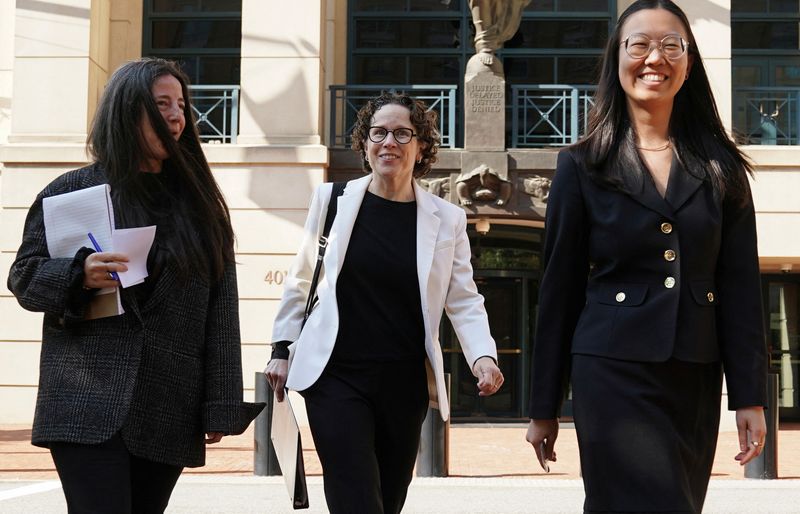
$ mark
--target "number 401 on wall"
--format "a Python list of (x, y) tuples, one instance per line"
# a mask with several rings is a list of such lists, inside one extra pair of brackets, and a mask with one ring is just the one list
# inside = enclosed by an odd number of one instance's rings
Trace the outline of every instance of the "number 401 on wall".
[(285, 279), (286, 275), (288, 275), (288, 271), (269, 270), (266, 275), (264, 281), (271, 285), (282, 285)]

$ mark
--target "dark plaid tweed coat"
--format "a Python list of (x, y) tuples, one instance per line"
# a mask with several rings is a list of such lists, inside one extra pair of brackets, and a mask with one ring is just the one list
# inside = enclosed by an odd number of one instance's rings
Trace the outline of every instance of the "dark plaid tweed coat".
[(178, 280), (175, 264), (166, 263), (148, 299), (140, 305), (131, 289), (122, 289), (124, 315), (84, 321), (83, 314), (93, 292), (82, 289), (84, 259), (93, 251), (83, 247), (74, 258), (49, 258), (43, 221), (42, 198), (106, 183), (101, 167), (94, 165), (64, 174), (46, 187), (37, 197), (27, 217), (21, 246), (9, 273), (8, 286), (24, 309), (44, 313), (39, 385), (32, 436), (33, 444), (46, 447), (51, 442), (100, 443), (119, 431), (132, 454), (158, 462), (191, 467), (201, 466), (205, 463), (204, 432), (242, 433), (263, 406), (242, 402), (243, 391), (236, 274), (234, 264), (229, 264), (221, 280), (211, 286), (203, 279)]

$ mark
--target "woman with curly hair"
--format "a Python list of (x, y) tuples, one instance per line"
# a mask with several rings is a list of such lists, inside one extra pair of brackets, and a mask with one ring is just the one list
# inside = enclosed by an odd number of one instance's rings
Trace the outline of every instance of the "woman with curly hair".
[(314, 194), (305, 226), (305, 237), (286, 284), (273, 332), (273, 354), (265, 372), (280, 401), (285, 387), (299, 391), (305, 399), (311, 430), (323, 470), (326, 499), (331, 513), (396, 513), (401, 511), (411, 479), (430, 392), (436, 395), (444, 420), (449, 414), (438, 335), (442, 311), (446, 309), (477, 382), (480, 395), (493, 395), (503, 383), (483, 301), (473, 281), (465, 211), (421, 189), (414, 180), (427, 174), (435, 161), (439, 139), (436, 113), (405, 94), (383, 93), (360, 110), (352, 137), (354, 150), (360, 154), (367, 176), (346, 184), (328, 240), (318, 292), (319, 302), (303, 326), (304, 309), (317, 254), (317, 245), (333, 186), (324, 183)]

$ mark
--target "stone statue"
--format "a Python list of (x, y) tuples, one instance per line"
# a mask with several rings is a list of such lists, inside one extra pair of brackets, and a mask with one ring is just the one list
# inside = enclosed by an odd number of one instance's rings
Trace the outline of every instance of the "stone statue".
[(420, 179), (420, 185), (430, 193), (443, 198), (450, 192), (450, 177), (442, 177), (444, 178), (424, 179)]
[(494, 52), (502, 47), (504, 43), (512, 37), (518, 29), (520, 24), (523, 10), (532, 0), (469, 0), (469, 4), (476, 31), (475, 41), (476, 55), (485, 66), (491, 67), (494, 62)]
[(470, 172), (462, 173), (456, 180), (456, 192), (461, 205), (468, 206), (473, 205), (473, 200), (484, 201), (495, 201), (496, 206), (502, 206), (506, 204), (510, 198), (512, 191), (512, 183), (498, 175), (493, 169), (486, 165), (482, 164)]
[(532, 176), (532, 177), (524, 179), (523, 184), (524, 192), (533, 197), (535, 204), (543, 205), (547, 203), (552, 180), (548, 178), (537, 175)]

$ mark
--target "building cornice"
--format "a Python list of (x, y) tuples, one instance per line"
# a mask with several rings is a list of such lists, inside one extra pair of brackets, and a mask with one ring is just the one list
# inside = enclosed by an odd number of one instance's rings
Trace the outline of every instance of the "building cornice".
[(800, 161), (800, 146), (793, 146), (755, 145), (740, 146), (740, 149), (752, 160), (756, 167), (761, 168), (767, 167), (767, 168), (790, 167), (796, 170)]
[[(264, 145), (204, 144), (203, 148), (210, 165), (279, 165), (328, 166), (328, 149), (323, 145)], [(44, 165), (82, 164), (90, 161), (83, 144), (23, 143), (12, 143), (0, 146), (0, 162), (6, 165), (23, 165), (27, 164)]]

